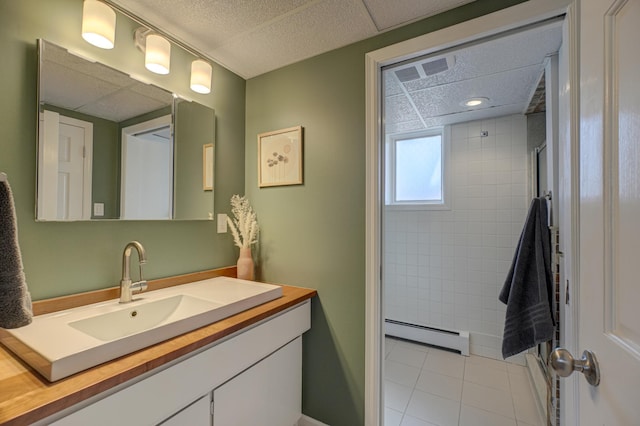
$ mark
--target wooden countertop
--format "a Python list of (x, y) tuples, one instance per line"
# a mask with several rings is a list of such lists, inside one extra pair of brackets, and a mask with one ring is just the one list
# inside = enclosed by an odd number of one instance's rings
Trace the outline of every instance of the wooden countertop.
[[(0, 425), (28, 425), (139, 376), (204, 346), (216, 341), (313, 297), (317, 294), (315, 290), (288, 286), (283, 286), (283, 296), (277, 299), (198, 329), (76, 374), (53, 383), (47, 381), (3, 346), (0, 346)], [(34, 313), (41, 314), (110, 299), (117, 297), (118, 288), (111, 288), (94, 292), (37, 302), (34, 302)], [(218, 276), (235, 276), (235, 267), (231, 267), (153, 281), (149, 281), (149, 289), (152, 290)]]

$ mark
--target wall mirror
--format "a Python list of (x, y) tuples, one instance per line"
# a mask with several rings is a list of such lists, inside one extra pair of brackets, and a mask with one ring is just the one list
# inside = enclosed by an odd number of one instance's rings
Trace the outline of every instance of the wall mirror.
[(127, 74), (103, 64), (85, 59), (49, 41), (38, 40), (39, 64), (38, 94), (39, 102), (36, 221), (126, 220), (211, 220), (213, 216), (213, 185), (210, 181), (212, 176), (215, 115), (213, 109), (192, 101), (185, 100), (160, 87), (138, 81)]

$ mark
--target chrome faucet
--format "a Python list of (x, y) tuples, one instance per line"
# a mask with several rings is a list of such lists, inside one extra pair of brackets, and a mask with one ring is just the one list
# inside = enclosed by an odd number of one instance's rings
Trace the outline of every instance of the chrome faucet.
[[(136, 241), (131, 241), (126, 245), (123, 253), (122, 276), (120, 284), (120, 303), (128, 303), (132, 301), (132, 294), (135, 292), (141, 292), (147, 289), (147, 283), (143, 278), (142, 269), (142, 265), (146, 263), (146, 252), (142, 244)], [(130, 275), (130, 257), (132, 248), (136, 249), (138, 253), (140, 276), (140, 281), (132, 283)]]

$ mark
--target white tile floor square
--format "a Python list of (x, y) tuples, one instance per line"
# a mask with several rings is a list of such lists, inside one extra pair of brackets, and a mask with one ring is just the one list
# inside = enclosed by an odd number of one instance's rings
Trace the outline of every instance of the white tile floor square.
[(468, 357), (422, 345), (387, 337), (385, 341), (385, 426), (543, 426), (547, 423), (540, 417), (534, 396), (531, 391), (528, 375), (524, 367), (498, 360), (473, 355)]

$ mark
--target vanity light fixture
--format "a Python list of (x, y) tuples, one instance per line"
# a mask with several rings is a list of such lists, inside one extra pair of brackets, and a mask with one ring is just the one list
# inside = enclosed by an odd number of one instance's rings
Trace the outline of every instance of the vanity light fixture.
[(462, 103), (463, 106), (472, 107), (476, 107), (485, 104), (489, 101), (489, 98), (483, 97), (475, 97), (467, 100)]
[(83, 9), (82, 32), (83, 39), (94, 46), (105, 49), (110, 49), (114, 48), (115, 36), (116, 14), (114, 10), (106, 4), (96, 0), (84, 0)]
[(197, 59), (192, 62), (191, 67), (191, 73), (190, 88), (195, 92), (202, 94), (209, 94), (211, 90), (212, 66), (207, 62), (203, 60)]
[(151, 33), (146, 36), (145, 57), (145, 67), (150, 71), (159, 74), (168, 74), (170, 70), (170, 54), (171, 46), (168, 40), (157, 34)]

